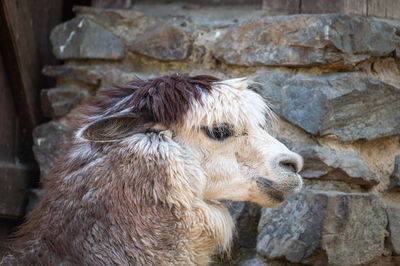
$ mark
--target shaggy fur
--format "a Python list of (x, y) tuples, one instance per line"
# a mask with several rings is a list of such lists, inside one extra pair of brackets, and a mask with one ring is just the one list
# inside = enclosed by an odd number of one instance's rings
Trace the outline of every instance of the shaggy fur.
[[(228, 211), (215, 200), (224, 199), (254, 201), (266, 206), (273, 206), (282, 202), (286, 194), (298, 191), (302, 184), (297, 174), (282, 168), (281, 160), (290, 161), (298, 171), (301, 167), (301, 160), (265, 132), (266, 116), (270, 111), (260, 97), (252, 92), (244, 89), (248, 84), (243, 80), (220, 81), (210, 76), (187, 77), (178, 74), (149, 80), (136, 80), (108, 91), (103, 91), (85, 101), (80, 109), (76, 135), (69, 149), (57, 162), (44, 186), (45, 196), (36, 208), (28, 215), (26, 223), (20, 228), (10, 246), (9, 254), (1, 264), (21, 265), (204, 265), (210, 262), (210, 256), (216, 248), (227, 249), (232, 236), (233, 224)], [(265, 144), (268, 148), (260, 148)]]

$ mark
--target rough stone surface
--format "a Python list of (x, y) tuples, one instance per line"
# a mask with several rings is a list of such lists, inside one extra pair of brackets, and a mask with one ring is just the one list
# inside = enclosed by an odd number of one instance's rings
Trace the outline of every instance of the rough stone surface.
[(73, 19), (57, 26), (51, 32), (50, 38), (53, 48), (53, 52), (58, 59), (71, 59), (75, 58), (79, 59), (83, 58), (100, 59), (120, 59), (124, 54), (124, 46), (121, 40), (117, 38), (114, 34), (93, 22), (85, 18), (77, 17)]
[(57, 157), (61, 155), (64, 151), (62, 145), (72, 134), (72, 130), (61, 124), (54, 121), (50, 121), (35, 128), (33, 132), (33, 139), (34, 143), (33, 150), (34, 156), (40, 167), (41, 175), (41, 179), (46, 178), (46, 175), (53, 166)]
[(42, 190), (34, 188), (35, 189), (29, 189), (26, 194), (28, 204), (27, 202), (27, 204), (25, 208), (25, 213), (28, 213), (34, 209), (42, 198), (43, 198), (44, 195)]
[(88, 92), (83, 90), (70, 89), (66, 88), (53, 88), (51, 89), (43, 89), (41, 92), (41, 100), (42, 108), (43, 112), (46, 116), (56, 118), (67, 114), (73, 108), (79, 104), (84, 97), (88, 95)]
[(232, 202), (227, 206), (230, 212), (234, 221), (236, 229), (234, 235), (234, 241), (236, 249), (243, 248), (254, 248), (256, 245), (257, 227), (260, 216), (260, 211), (261, 207), (255, 203), (247, 202)]
[(239, 202), (227, 201), (225, 203), (233, 219), (235, 225), (235, 229), (231, 248), (229, 252), (229, 256), (226, 254), (216, 254), (216, 260), (220, 262), (229, 262), (229, 260), (236, 260), (243, 254), (255, 249), (257, 241), (257, 229), (258, 223), (260, 216), (260, 211), (261, 207), (255, 203), (247, 202)]
[(259, 83), (254, 85), (254, 89), (272, 103), (272, 107), (277, 113), (290, 122), (300, 127), (309, 133), (316, 135), (325, 135), (334, 134), (344, 141), (352, 141), (360, 139), (370, 140), (382, 137), (400, 134), (400, 99), (400, 89), (358, 73), (334, 73), (317, 76), (299, 75), (292, 75), (288, 73), (277, 71), (270, 72), (260, 71), (252, 78)]
[(96, 8), (81, 6), (75, 6), (73, 10), (80, 16), (82, 16), (108, 29), (116, 36), (122, 40), (126, 43), (133, 42), (140, 36), (156, 25), (160, 23), (165, 23), (165, 21), (157, 17), (149, 16), (137, 11), (129, 9), (124, 10), (118, 9), (112, 9)]
[(303, 190), (306, 191), (310, 190), (315, 191), (335, 191), (347, 193), (356, 193), (365, 192), (367, 188), (364, 188), (360, 185), (352, 183), (345, 182), (337, 180), (329, 180), (313, 179), (303, 178)]
[(400, 192), (400, 155), (397, 155), (395, 158), (394, 169), (391, 175), (390, 176), (390, 182), (389, 189), (387, 190), (391, 191)]
[(44, 75), (56, 78), (61, 78), (81, 81), (90, 85), (98, 85), (101, 77), (97, 71), (91, 67), (83, 67), (68, 65), (58, 65), (54, 66), (45, 66), (42, 71)]
[(370, 186), (378, 184), (379, 180), (375, 174), (366, 166), (359, 155), (355, 151), (333, 150), (320, 146), (315, 145), (313, 146), (304, 146), (295, 150), (304, 158), (304, 166), (300, 174), (304, 178), (331, 180), (339, 180), (351, 183)]
[(90, 4), (94, 7), (109, 8), (130, 8), (132, 5), (132, 0), (92, 0)]
[(388, 257), (383, 257), (379, 258), (375, 261), (371, 263), (364, 265), (367, 266), (396, 266), (400, 265), (400, 256), (392, 256)]
[(137, 78), (145, 79), (149, 79), (155, 76), (145, 75), (141, 73), (132, 72), (128, 72), (122, 71), (118, 69), (110, 69), (108, 70), (103, 72), (103, 76), (102, 76), (100, 89), (107, 89), (119, 84), (124, 84), (129, 82)]
[(385, 229), (387, 225), (387, 217), (382, 203), (378, 196), (370, 194), (349, 194), (329, 192), (309, 192), (290, 196), (286, 203), (277, 209), (264, 208), (260, 219), (257, 249), (258, 254), (269, 259), (280, 259), (284, 258), (290, 262), (323, 265), (329, 264), (336, 265), (357, 265), (369, 262), (382, 255), (384, 251)]
[(391, 206), (387, 208), (388, 219), (390, 235), (390, 243), (394, 253), (397, 255), (400, 255), (400, 207)]
[(141, 36), (129, 45), (129, 49), (137, 53), (161, 60), (182, 60), (188, 57), (192, 44), (189, 36), (186, 32), (175, 27), (170, 24), (161, 23), (155, 26), (146, 33)]
[(338, 66), (356, 63), (372, 57), (378, 57), (387, 56), (395, 50), (398, 40), (393, 26), (377, 20), (341, 14), (324, 14), (322, 15), (303, 15), (267, 17), (254, 19), (248, 22), (237, 25), (224, 34), (216, 41), (214, 53), (217, 58), (233, 65), (251, 66), (260, 65), (303, 66), (329, 64)]

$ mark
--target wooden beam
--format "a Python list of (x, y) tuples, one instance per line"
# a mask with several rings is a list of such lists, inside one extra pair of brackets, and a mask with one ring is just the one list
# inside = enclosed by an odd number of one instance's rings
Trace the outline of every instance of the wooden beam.
[(22, 132), (23, 150), (25, 151), (21, 159), (31, 161), (32, 157), (31, 151), (32, 141), (32, 132), (34, 127), (42, 120), (40, 112), (39, 93), (42, 86), (41, 64), (39, 60), (31, 17), (27, 2), (29, 0), (2, 0), (0, 8), (0, 50), (2, 54), (6, 71), (11, 88), (18, 117), (20, 122), (19, 126)]
[(24, 209), (26, 204), (26, 200), (25, 193), (27, 189), (32, 183), (32, 176), (37, 175), (37, 173), (29, 167), (22, 165), (0, 162), (0, 218), (18, 218), (24, 215)]

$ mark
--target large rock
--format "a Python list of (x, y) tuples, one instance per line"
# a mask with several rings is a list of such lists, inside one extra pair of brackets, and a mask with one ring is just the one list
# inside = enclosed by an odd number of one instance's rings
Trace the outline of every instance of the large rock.
[(124, 53), (124, 46), (121, 40), (109, 31), (95, 23), (83, 17), (77, 17), (73, 19), (57, 26), (51, 32), (50, 38), (53, 48), (53, 52), (58, 59), (79, 59), (83, 58), (98, 59), (119, 59), (123, 57)]
[(390, 243), (393, 250), (396, 255), (400, 255), (400, 207), (389, 206), (387, 210), (389, 226), (390, 239)]
[(132, 5), (132, 0), (92, 0), (90, 4), (94, 7), (109, 8), (130, 8)]
[(351, 183), (370, 186), (378, 184), (379, 180), (375, 174), (365, 165), (358, 153), (346, 150), (332, 150), (325, 147), (314, 145), (316, 146), (304, 146), (295, 150), (304, 158), (304, 166), (301, 172), (301, 176), (304, 178), (330, 180), (339, 180)]
[(366, 266), (396, 266), (400, 265), (400, 256), (391, 256), (387, 257), (382, 257), (369, 264), (364, 265)]
[(220, 263), (226, 263), (239, 259), (242, 255), (254, 250), (256, 246), (257, 240), (257, 228), (260, 216), (260, 211), (261, 207), (255, 203), (247, 202), (240, 202), (227, 201), (225, 204), (229, 211), (233, 219), (235, 225), (235, 229), (231, 248), (229, 252), (229, 257), (227, 254), (221, 253), (215, 255), (215, 260)]
[(83, 98), (89, 94), (87, 91), (68, 88), (53, 88), (51, 89), (43, 89), (41, 92), (41, 103), (43, 112), (46, 116), (54, 118), (60, 117), (67, 114), (71, 110), (80, 103)]
[(182, 60), (188, 57), (191, 49), (192, 43), (188, 34), (184, 31), (173, 26), (173, 25), (166, 23), (161, 23), (148, 30), (149, 31), (144, 34), (140, 36), (134, 41), (128, 45), (128, 46), (131, 51), (164, 61), (169, 60)]
[(140, 36), (147, 32), (148, 30), (161, 23), (165, 23), (167, 22), (157, 17), (146, 15), (133, 9), (113, 9), (97, 8), (82, 6), (75, 6), (73, 10), (78, 16), (82, 16), (108, 29), (115, 35), (126, 43), (133, 42)]
[(312, 190), (313, 191), (334, 191), (346, 193), (360, 193), (365, 191), (365, 187), (362, 185), (342, 181), (338, 180), (327, 180), (321, 179), (307, 178), (303, 178), (303, 190), (306, 191)]
[(233, 220), (235, 224), (235, 229), (233, 242), (234, 244), (233, 248), (237, 250), (244, 248), (248, 249), (256, 247), (257, 229), (258, 223), (260, 216), (260, 206), (254, 203), (248, 202), (233, 202), (228, 205), (228, 208), (232, 216)]
[(400, 134), (400, 99), (400, 89), (358, 73), (334, 73), (317, 76), (298, 75), (277, 71), (272, 72), (260, 71), (252, 78), (259, 83), (253, 85), (254, 89), (270, 101), (274, 110), (285, 119), (314, 135), (323, 135), (334, 134), (344, 141), (352, 141), (360, 139), (370, 140), (382, 137)]
[(254, 66), (259, 65), (304, 66), (330, 64), (335, 67), (354, 64), (372, 57), (380, 57), (387, 56), (395, 50), (398, 40), (394, 27), (378, 20), (341, 14), (323, 14), (321, 15), (305, 15), (281, 16), (258, 18), (236, 26), (231, 29), (217, 40), (214, 49), (214, 53), (217, 58), (233, 65)]
[(390, 180), (389, 191), (400, 192), (400, 155), (397, 155), (395, 158), (394, 169), (391, 175), (390, 176)]
[(98, 85), (100, 81), (101, 77), (98, 70), (92, 66), (89, 67), (85, 66), (85, 67), (70, 65), (57, 65), (53, 66), (45, 66), (42, 71), (43, 74), (50, 77), (66, 79), (82, 81), (83, 82), (90, 85)]
[(54, 166), (55, 160), (64, 152), (64, 148), (63, 144), (65, 144), (69, 137), (72, 136), (72, 130), (65, 126), (61, 124), (54, 121), (50, 121), (50, 122), (40, 125), (34, 129), (33, 134), (33, 142), (34, 140), (33, 152), (36, 160), (39, 164), (42, 178), (47, 178), (46, 175), (50, 169)]
[(102, 72), (102, 77), (101, 82), (100, 89), (107, 89), (112, 87), (116, 85), (126, 84), (127, 83), (138, 78), (143, 79), (147, 79), (155, 77), (154, 75), (149, 75), (141, 73), (133, 72), (127, 72), (120, 70), (116, 68), (115, 69), (113, 68), (114, 69), (109, 69)]
[(276, 209), (263, 208), (259, 226), (259, 232), (257, 250), (260, 255), (269, 259), (285, 259), (291, 262), (318, 265), (358, 265), (369, 262), (382, 255), (384, 251), (385, 231), (387, 224), (387, 218), (383, 204), (378, 196), (370, 194), (348, 194), (329, 192), (309, 192), (292, 195), (285, 204)]

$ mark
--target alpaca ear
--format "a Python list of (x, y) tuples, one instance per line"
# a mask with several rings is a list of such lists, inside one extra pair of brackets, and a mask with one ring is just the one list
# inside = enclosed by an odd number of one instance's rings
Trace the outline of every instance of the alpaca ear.
[(226, 80), (218, 82), (217, 81), (217, 85), (218, 83), (230, 86), (231, 87), (239, 90), (243, 90), (247, 88), (250, 81), (247, 77), (241, 77), (243, 78), (238, 78)]
[(143, 123), (143, 118), (137, 114), (131, 113), (127, 114), (119, 114), (105, 117), (97, 120), (93, 122), (87, 126), (83, 128), (78, 132), (77, 137), (88, 141), (97, 142), (111, 142), (121, 140), (134, 134), (144, 132), (151, 126), (150, 123)]

